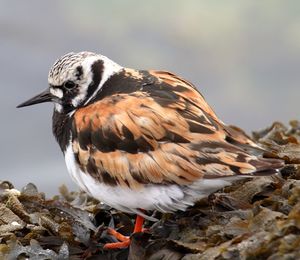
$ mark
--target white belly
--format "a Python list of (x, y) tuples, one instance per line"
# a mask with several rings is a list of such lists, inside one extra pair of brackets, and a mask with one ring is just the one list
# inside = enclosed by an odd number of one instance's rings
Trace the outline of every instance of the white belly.
[(137, 190), (133, 190), (117, 186), (112, 186), (95, 181), (90, 175), (81, 171), (76, 162), (71, 145), (69, 145), (65, 153), (65, 159), (68, 170), (72, 178), (82, 190), (88, 193), (93, 197), (110, 206), (123, 211), (137, 213), (139, 209), (152, 210), (156, 209), (162, 212), (170, 212), (178, 209), (183, 210), (187, 207), (194, 204), (195, 201), (204, 197), (217, 190), (218, 189), (231, 184), (228, 180), (220, 179), (202, 179), (189, 186), (182, 187), (176, 184), (170, 185), (159, 185), (153, 184), (145, 185), (144, 188)]

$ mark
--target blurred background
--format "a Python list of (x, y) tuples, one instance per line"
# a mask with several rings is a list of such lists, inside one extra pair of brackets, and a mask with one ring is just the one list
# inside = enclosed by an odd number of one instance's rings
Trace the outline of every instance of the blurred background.
[(68, 175), (62, 154), (52, 135), (51, 125), (52, 105), (47, 104), (16, 110), (16, 105), (26, 100), (47, 87), (47, 76), (49, 68), (58, 57), (70, 51), (88, 50), (103, 54), (120, 64), (129, 67), (144, 69), (165, 69), (177, 73), (195, 84), (222, 120), (229, 124), (234, 124), (244, 129), (249, 133), (269, 125), (275, 120), (287, 122), (291, 119), (299, 119), (300, 45), (300, 2), (268, 0), (262, 1), (218, 1), (214, 0), (206, 1), (155, 0), (149, 1), (130, 0), (116, 1), (80, 1), (74, 0), (28, 1), (0, 0), (0, 85), (1, 95), (0, 110), (1, 116), (0, 131), (0, 179), (11, 181), (18, 189), (31, 181), (49, 196), (57, 192), (58, 185), (65, 183), (71, 190), (76, 188)]

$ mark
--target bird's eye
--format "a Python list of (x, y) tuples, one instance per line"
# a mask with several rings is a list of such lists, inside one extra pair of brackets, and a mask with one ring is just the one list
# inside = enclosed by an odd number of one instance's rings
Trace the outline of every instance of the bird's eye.
[(64, 84), (64, 87), (69, 90), (74, 88), (76, 85), (74, 82), (69, 80), (70, 81), (66, 81)]

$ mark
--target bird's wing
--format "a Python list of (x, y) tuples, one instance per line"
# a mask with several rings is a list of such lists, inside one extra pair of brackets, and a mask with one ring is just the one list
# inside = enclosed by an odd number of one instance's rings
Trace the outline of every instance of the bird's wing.
[[(74, 114), (73, 149), (76, 159), (82, 170), (89, 174), (99, 181), (111, 185), (118, 185), (137, 189), (143, 185), (152, 183), (157, 184), (175, 183), (181, 185), (188, 185), (201, 178), (211, 178), (238, 175), (250, 175), (257, 172), (274, 168), (271, 162), (249, 154), (241, 147), (226, 141), (229, 137), (234, 139), (219, 120), (198, 91), (188, 82), (168, 72), (150, 71), (151, 84), (127, 93), (121, 92), (109, 95), (85, 107), (81, 108)], [(244, 137), (246, 143), (251, 141)]]

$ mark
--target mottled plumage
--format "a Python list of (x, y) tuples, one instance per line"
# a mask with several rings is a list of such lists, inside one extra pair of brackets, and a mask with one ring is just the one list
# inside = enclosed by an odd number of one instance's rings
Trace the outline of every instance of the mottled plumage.
[[(124, 68), (103, 56), (87, 52), (67, 54), (56, 62), (50, 70), (48, 80), (50, 85), (48, 101), (44, 96), (40, 102), (52, 101), (56, 104), (53, 119), (53, 132), (65, 156), (67, 167), (72, 177), (81, 188), (96, 198), (120, 210), (137, 213), (142, 216), (146, 216), (140, 209), (154, 209), (164, 212), (183, 210), (197, 200), (223, 187), (240, 178), (274, 174), (284, 164), (279, 160), (262, 158), (262, 150), (245, 133), (222, 123), (200, 93), (191, 83), (169, 72), (152, 70), (148, 71)], [(20, 105), (24, 106), (37, 103), (41, 95)]]
[[(273, 160), (259, 158), (246, 151), (245, 147), (259, 149), (250, 139), (225, 126), (218, 120), (214, 113), (196, 89), (191, 85), (170, 73), (153, 71), (149, 72), (141, 71), (131, 79), (132, 89), (123, 89), (111, 91), (111, 84), (104, 85), (101, 97), (87, 106), (79, 109), (74, 113), (73, 148), (77, 162), (83, 171), (88, 173), (101, 182), (138, 189), (144, 185), (156, 183), (162, 184), (175, 183), (181, 185), (188, 185), (200, 178), (209, 178), (239, 175), (248, 175), (267, 170), (272, 170)], [(129, 80), (125, 70), (113, 77)], [(107, 87), (109, 93), (104, 93)], [(112, 76), (112, 84), (115, 84)], [(106, 175), (106, 179), (101, 176)]]

